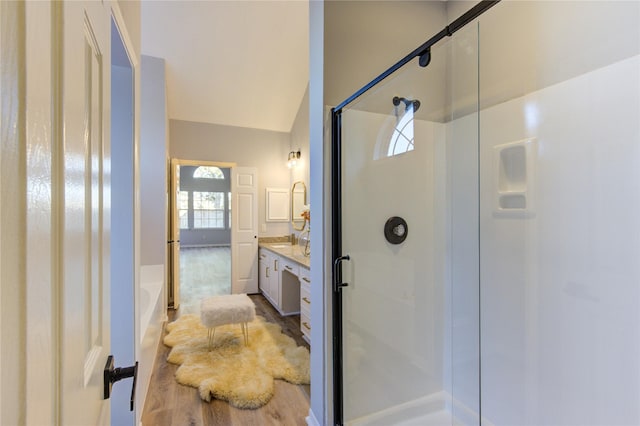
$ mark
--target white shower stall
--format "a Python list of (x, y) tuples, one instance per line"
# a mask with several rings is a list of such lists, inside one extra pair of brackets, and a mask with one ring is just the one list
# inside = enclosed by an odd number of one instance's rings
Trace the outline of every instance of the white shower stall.
[(451, 36), (431, 46), (429, 66), (421, 67), (413, 60), (334, 112), (334, 227), (337, 221), (340, 233), (334, 233), (334, 320), (339, 323), (334, 361), (338, 367), (335, 423), (357, 425), (640, 425), (640, 87), (640, 2), (500, 2)]

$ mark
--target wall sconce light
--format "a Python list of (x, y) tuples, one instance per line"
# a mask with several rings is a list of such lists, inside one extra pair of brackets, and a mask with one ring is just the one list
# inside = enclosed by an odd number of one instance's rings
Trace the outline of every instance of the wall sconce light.
[(288, 154), (288, 158), (287, 163), (288, 168), (292, 168), (296, 166), (298, 158), (299, 160), (301, 155), (301, 154), (300, 150), (296, 151), (292, 151)]

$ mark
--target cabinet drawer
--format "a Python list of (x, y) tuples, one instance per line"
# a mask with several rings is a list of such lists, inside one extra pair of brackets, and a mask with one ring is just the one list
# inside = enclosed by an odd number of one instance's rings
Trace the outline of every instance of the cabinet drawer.
[(281, 257), (279, 257), (278, 265), (278, 269), (282, 271), (287, 271), (292, 274), (296, 276), (300, 275), (299, 274), (299, 266), (297, 263)]
[(301, 285), (300, 290), (300, 301), (301, 309), (307, 308), (307, 310), (310, 310), (311, 304), (311, 298), (309, 289), (307, 286)]
[(301, 285), (310, 285), (311, 281), (310, 270), (306, 268), (301, 266), (299, 269), (300, 273), (299, 274)]
[(300, 317), (300, 327), (303, 334), (309, 338), (310, 338), (311, 326), (311, 322), (308, 316), (303, 313), (302, 313)]
[(301, 317), (303, 315), (310, 319), (311, 317), (311, 309), (309, 305), (303, 306), (302, 304), (300, 307), (300, 313)]

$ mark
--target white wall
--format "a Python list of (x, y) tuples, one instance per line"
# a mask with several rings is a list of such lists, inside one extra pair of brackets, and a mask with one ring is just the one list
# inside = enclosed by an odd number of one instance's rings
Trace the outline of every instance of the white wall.
[[(155, 280), (165, 283), (168, 270), (166, 256), (167, 249), (168, 207), (168, 177), (167, 156), (168, 146), (165, 75), (165, 60), (143, 55), (141, 59), (140, 71), (141, 89), (141, 106), (139, 156), (139, 206), (140, 260), (139, 264), (136, 315), (138, 333), (136, 357), (139, 362), (138, 385), (140, 393), (138, 397), (137, 420), (141, 417), (143, 407), (161, 333), (161, 323), (165, 320), (166, 296), (166, 285), (160, 285), (159, 295), (146, 304), (142, 300), (149, 297), (144, 288), (148, 283), (142, 282), (143, 278), (148, 280), (149, 271), (154, 271)], [(144, 328), (142, 318), (147, 315), (146, 309), (152, 310), (161, 309), (160, 315), (154, 314)]]
[(259, 233), (260, 237), (269, 236), (283, 236), (289, 234), (290, 226), (288, 222), (266, 222), (265, 199), (265, 192), (267, 187), (290, 188), (290, 172), (286, 165), (287, 157), (290, 150), (290, 134), (272, 131), (184, 121), (178, 120), (170, 120), (170, 157), (179, 159), (227, 162), (234, 162), (239, 166), (258, 167), (258, 193)]
[(310, 154), (309, 131), (309, 88), (307, 87), (292, 127), (290, 134), (290, 151), (296, 151), (300, 148), (301, 156), (296, 167), (291, 169), (291, 184), (297, 181), (303, 181), (307, 187), (307, 196), (309, 199), (310, 169)]
[[(296, 166), (290, 170), (290, 188), (296, 182), (301, 181), (305, 184), (307, 191), (307, 204), (309, 204), (311, 199), (310, 188), (310, 161), (309, 104), (309, 88), (308, 86), (301, 103), (290, 133), (290, 151), (296, 151), (299, 149), (301, 153), (301, 157), (298, 161)], [(294, 230), (291, 225), (290, 232), (298, 234), (300, 231)]]
[(444, 2), (420, 1), (326, 1), (325, 5), (324, 58), (324, 85), (325, 105), (335, 106), (419, 46), (445, 26), (446, 12)]
[(165, 264), (167, 233), (168, 192), (167, 187), (167, 154), (168, 146), (166, 101), (165, 66), (164, 59), (143, 55), (141, 65), (141, 125), (140, 148), (140, 214), (142, 219), (140, 224), (141, 240), (141, 265), (152, 265)]
[(332, 377), (330, 325), (327, 300), (330, 286), (325, 283), (329, 273), (328, 260), (329, 240), (326, 236), (330, 227), (328, 206), (325, 202), (325, 193), (328, 189), (329, 176), (327, 155), (328, 147), (325, 146), (323, 130), (325, 116), (323, 88), (324, 28), (324, 2), (321, 0), (309, 2), (309, 15), (310, 70), (309, 79), (309, 143), (310, 197), (311, 207), (317, 213), (311, 215), (310, 225), (314, 231), (315, 237), (311, 239), (311, 281), (320, 284), (311, 287), (311, 297), (314, 302), (311, 309), (311, 343), (314, 349), (310, 353), (311, 394), (309, 415), (307, 419), (307, 425), (317, 426), (328, 424), (333, 415), (332, 400)]

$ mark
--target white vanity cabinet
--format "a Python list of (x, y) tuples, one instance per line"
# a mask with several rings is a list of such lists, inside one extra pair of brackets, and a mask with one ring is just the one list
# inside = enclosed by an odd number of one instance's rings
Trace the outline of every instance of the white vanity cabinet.
[(303, 337), (310, 345), (311, 337), (311, 283), (310, 269), (301, 266), (299, 269), (300, 271), (299, 277), (300, 279), (300, 327), (303, 334)]
[(276, 268), (277, 264), (274, 260), (274, 254), (268, 250), (260, 249), (259, 252), (259, 288), (263, 295), (276, 307), (279, 303), (278, 297), (279, 277)]
[(265, 248), (259, 248), (259, 288), (262, 293), (278, 311), (283, 316), (296, 314), (300, 313), (300, 282), (298, 277), (300, 265), (294, 261)]

